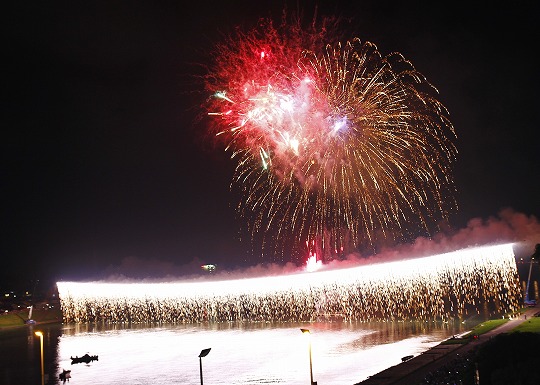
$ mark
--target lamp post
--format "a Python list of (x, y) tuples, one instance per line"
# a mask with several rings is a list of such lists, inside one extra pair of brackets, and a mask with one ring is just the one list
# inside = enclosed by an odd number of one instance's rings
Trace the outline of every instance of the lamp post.
[(37, 336), (40, 338), (40, 347), (41, 367), (41, 384), (44, 385), (44, 362), (43, 343), (43, 333), (40, 331), (36, 331), (35, 334)]
[(314, 382), (313, 379), (312, 361), (311, 344), (310, 332), (309, 329), (300, 329), (302, 333), (308, 336), (309, 340), (309, 353), (310, 373), (310, 385), (317, 385), (317, 382)]
[(208, 355), (211, 349), (212, 348), (206, 348), (208, 349), (203, 349), (200, 353), (198, 357), (199, 357), (200, 365), (200, 379), (201, 385), (203, 385), (203, 381), (202, 362), (202, 357), (204, 357)]

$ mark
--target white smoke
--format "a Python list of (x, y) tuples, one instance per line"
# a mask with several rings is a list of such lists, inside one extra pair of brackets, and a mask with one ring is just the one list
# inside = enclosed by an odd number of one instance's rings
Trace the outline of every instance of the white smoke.
[[(397, 260), (414, 258), (450, 252), (471, 247), (494, 245), (504, 243), (514, 243), (514, 252), (517, 258), (527, 259), (533, 254), (536, 244), (540, 243), (540, 223), (536, 217), (517, 212), (512, 209), (508, 208), (500, 211), (498, 215), (486, 219), (478, 218), (471, 219), (466, 227), (456, 231), (438, 234), (431, 238), (419, 237), (413, 243), (384, 248), (376, 254), (369, 254), (354, 253), (347, 256), (345, 260), (336, 260), (324, 265), (323, 269), (338, 269), (372, 263), (379, 263)], [(283, 265), (274, 263), (268, 264), (260, 264), (247, 267), (228, 270), (218, 267), (215, 273), (209, 274), (201, 270), (202, 260), (195, 258), (185, 265), (179, 265), (172, 262), (153, 259), (147, 259), (131, 256), (123, 259), (119, 265), (109, 265), (100, 278), (109, 282), (138, 281), (158, 282), (184, 280), (218, 280), (293, 274), (304, 270), (305, 266), (300, 266), (290, 263)]]

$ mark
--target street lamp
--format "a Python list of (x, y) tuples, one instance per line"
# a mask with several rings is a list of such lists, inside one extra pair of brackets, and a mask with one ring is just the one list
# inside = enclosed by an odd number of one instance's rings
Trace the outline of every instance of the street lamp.
[(200, 365), (200, 379), (201, 385), (203, 385), (203, 381), (202, 362), (202, 357), (204, 357), (208, 355), (211, 349), (212, 348), (206, 348), (208, 349), (203, 349), (200, 353), (198, 357), (199, 357)]
[(313, 379), (312, 361), (311, 344), (310, 333), (309, 329), (300, 329), (302, 333), (308, 336), (309, 340), (309, 353), (310, 373), (310, 385), (317, 385), (317, 382), (314, 382)]
[(36, 331), (35, 334), (37, 336), (40, 338), (40, 347), (41, 367), (41, 384), (44, 385), (44, 363), (43, 344), (43, 333), (40, 331)]

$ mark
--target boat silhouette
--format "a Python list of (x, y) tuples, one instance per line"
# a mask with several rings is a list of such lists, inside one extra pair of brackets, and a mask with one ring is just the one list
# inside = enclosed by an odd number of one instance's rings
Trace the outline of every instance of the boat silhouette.
[(70, 357), (72, 361), (71, 364), (84, 363), (89, 363), (93, 361), (97, 361), (98, 360), (98, 356), (96, 355), (91, 356), (88, 354), (86, 354), (81, 357), (75, 356), (77, 357)]

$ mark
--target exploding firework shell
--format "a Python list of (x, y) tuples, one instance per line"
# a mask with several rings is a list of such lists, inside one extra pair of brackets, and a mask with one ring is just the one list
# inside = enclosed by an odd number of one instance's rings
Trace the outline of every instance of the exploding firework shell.
[[(455, 206), (451, 167), (457, 152), (452, 140), (455, 134), (446, 109), (434, 96), (437, 90), (400, 54), (381, 55), (374, 44), (357, 39), (325, 48), (313, 43), (313, 36), (305, 33), (296, 40), (267, 26), (267, 33), (240, 35), (237, 40), (221, 46), (214, 72), (208, 78), (207, 88), (215, 93), (209, 108), (215, 124), (216, 134), (224, 139), (237, 163), (232, 185), (243, 193), (237, 208), (249, 223), (253, 238), (275, 246), (275, 251), (290, 237), (299, 245), (307, 239), (323, 238), (328, 250), (349, 250), (364, 243), (373, 244), (378, 233), (388, 237), (402, 237), (432, 230)], [(301, 49), (305, 41), (309, 49)]]

